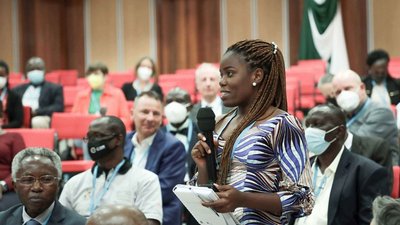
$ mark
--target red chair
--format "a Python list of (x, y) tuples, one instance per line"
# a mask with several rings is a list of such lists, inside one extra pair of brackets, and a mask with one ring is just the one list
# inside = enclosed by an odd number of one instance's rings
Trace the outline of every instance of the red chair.
[(76, 86), (77, 84), (78, 75), (78, 71), (76, 70), (58, 70), (53, 72), (57, 72), (59, 75), (59, 83), (63, 86)]
[(92, 121), (100, 116), (94, 115), (90, 115), (71, 113), (53, 113), (52, 118), (51, 124), (51, 128), (55, 129), (58, 135), (59, 139), (78, 139), (83, 138), (86, 134), (91, 121)]
[(88, 160), (65, 160), (67, 161), (62, 161), (62, 169), (63, 173), (77, 173), (82, 172), (92, 167), (94, 163), (94, 161)]
[(31, 118), (32, 116), (31, 107), (27, 106), (23, 106), (23, 128), (31, 128)]
[(45, 80), (49, 82), (56, 83), (58, 84), (60, 82), (59, 73), (57, 72), (49, 72), (51, 73), (47, 73), (45, 77)]
[(395, 198), (399, 198), (400, 186), (400, 166), (393, 166), (393, 185), (392, 190), (391, 197)]
[(17, 86), (23, 84), (28, 83), (29, 81), (24, 79), (16, 78), (12, 78), (10, 77), (8, 81), (9, 85), (9, 88), (12, 89)]
[(26, 147), (43, 147), (48, 148), (53, 150), (55, 146), (55, 130), (53, 129), (30, 129), (20, 128), (18, 129), (4, 129), (8, 132), (18, 133), (23, 137)]
[(80, 90), (84, 89), (78, 86), (65, 86), (63, 87), (64, 99), (64, 111), (67, 112), (71, 112), (76, 96)]
[(113, 85), (115, 87), (120, 88), (122, 87), (124, 83), (133, 82), (134, 78), (132, 72), (112, 72), (107, 75), (107, 83), (109, 83)]

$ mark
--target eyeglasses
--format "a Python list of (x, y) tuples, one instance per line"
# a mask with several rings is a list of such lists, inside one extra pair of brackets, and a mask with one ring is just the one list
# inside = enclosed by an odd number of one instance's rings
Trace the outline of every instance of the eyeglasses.
[(23, 176), (19, 178), (16, 179), (16, 183), (17, 182), (22, 185), (31, 186), (38, 180), (41, 185), (51, 185), (55, 183), (53, 182), (60, 180), (60, 179), (61, 178), (50, 175), (44, 175), (38, 178), (37, 178), (33, 176)]
[(82, 140), (86, 143), (88, 143), (89, 139), (90, 139), (104, 140), (113, 138), (117, 135), (114, 133), (106, 135), (104, 134), (97, 133), (95, 134), (90, 134), (82, 138)]

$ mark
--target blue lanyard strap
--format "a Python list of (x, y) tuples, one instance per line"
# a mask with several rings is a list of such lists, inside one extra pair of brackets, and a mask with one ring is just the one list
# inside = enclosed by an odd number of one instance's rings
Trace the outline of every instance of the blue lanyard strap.
[(368, 98), (362, 107), (361, 110), (348, 121), (347, 120), (346, 126), (349, 127), (354, 123), (356, 119), (357, 119), (364, 114), (366, 109), (367, 109), (367, 107), (370, 103), (371, 100)]
[(123, 159), (115, 168), (112, 174), (108, 178), (104, 184), (103, 188), (97, 200), (95, 199), (96, 183), (97, 176), (98, 170), (98, 165), (95, 166), (93, 173), (92, 187), (93, 187), (91, 195), (90, 204), (90, 209), (89, 207), (90, 215), (91, 215), (97, 207), (101, 201), (111, 185), (111, 184), (115, 178), (118, 172), (125, 162), (125, 159)]
[(323, 177), (321, 181), (319, 186), (317, 188), (317, 179), (318, 169), (317, 162), (315, 162), (314, 170), (313, 181), (313, 185), (315, 197), (318, 197), (321, 191), (324, 187), (326, 183), (327, 179), (327, 176), (323, 175)]

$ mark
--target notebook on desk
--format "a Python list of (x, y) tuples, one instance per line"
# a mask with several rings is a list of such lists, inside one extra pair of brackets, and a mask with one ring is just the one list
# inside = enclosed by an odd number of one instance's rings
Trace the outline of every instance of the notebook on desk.
[(193, 216), (199, 224), (204, 225), (238, 225), (240, 224), (231, 213), (219, 213), (214, 210), (210, 208), (205, 207), (200, 203), (205, 202), (214, 201), (220, 198), (218, 196), (211, 188), (205, 187), (201, 187), (185, 185), (178, 184), (174, 187), (173, 191), (178, 198)]

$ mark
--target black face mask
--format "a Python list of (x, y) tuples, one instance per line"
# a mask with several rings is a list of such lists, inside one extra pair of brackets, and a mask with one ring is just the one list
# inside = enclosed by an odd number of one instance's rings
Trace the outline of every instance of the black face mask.
[(110, 154), (116, 147), (116, 145), (114, 148), (110, 148), (108, 144), (115, 136), (112, 136), (112, 137), (105, 139), (97, 139), (90, 140), (89, 138), (88, 145), (88, 150), (89, 154), (92, 159), (93, 160), (97, 160), (102, 158)]

